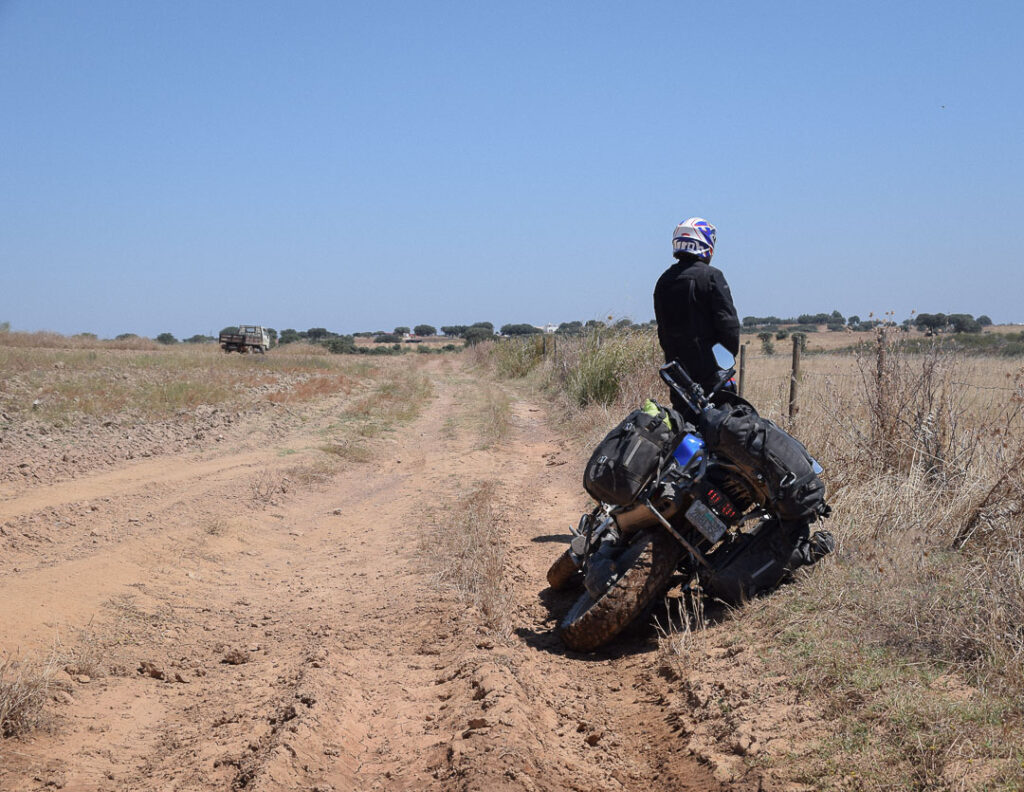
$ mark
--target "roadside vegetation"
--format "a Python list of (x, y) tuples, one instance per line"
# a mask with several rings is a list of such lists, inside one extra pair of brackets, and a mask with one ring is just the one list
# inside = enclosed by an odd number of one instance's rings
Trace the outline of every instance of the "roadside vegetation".
[[(693, 614), (665, 634), (662, 654), (682, 679), (732, 646), (755, 646), (757, 658), (745, 672), (749, 678), (778, 678), (777, 686), (750, 686), (733, 701), (725, 694), (700, 717), (721, 718), (723, 741), (740, 722), (726, 713), (744, 697), (795, 697), (814, 706), (822, 719), (820, 740), (810, 754), (762, 752), (745, 760), (750, 769), (771, 767), (784, 778), (821, 787), (860, 789), (1019, 789), (1024, 782), (1024, 436), (1024, 368), (1008, 358), (968, 356), (943, 338), (908, 338), (903, 330), (882, 324), (856, 353), (824, 353), (804, 359), (799, 413), (788, 420), (789, 356), (748, 355), (746, 395), (761, 411), (794, 433), (822, 462), (834, 513), (829, 523), (839, 542), (836, 553), (784, 589), (705, 625), (703, 613)], [(507, 342), (478, 350), (505, 377), (529, 372), (537, 386), (546, 388), (555, 413), (571, 416), (581, 464), (596, 439), (649, 395), (667, 402), (666, 389), (656, 377), (661, 354), (653, 332), (606, 330), (559, 341), (557, 353), (541, 356), (535, 346), (514, 348)]]

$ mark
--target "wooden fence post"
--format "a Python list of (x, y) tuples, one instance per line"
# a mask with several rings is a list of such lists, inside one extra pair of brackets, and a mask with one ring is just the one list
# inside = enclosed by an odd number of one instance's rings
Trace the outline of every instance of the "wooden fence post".
[(789, 419), (793, 420), (798, 411), (798, 406), (797, 402), (798, 394), (798, 381), (800, 373), (800, 336), (794, 335), (792, 339), (793, 343), (789, 406)]
[(740, 345), (739, 354), (738, 390), (738, 396), (743, 397), (745, 385), (745, 370), (746, 342)]

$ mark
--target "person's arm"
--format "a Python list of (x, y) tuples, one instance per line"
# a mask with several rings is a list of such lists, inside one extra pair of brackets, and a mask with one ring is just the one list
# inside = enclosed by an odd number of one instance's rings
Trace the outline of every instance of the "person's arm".
[(739, 353), (740, 325), (730, 290), (724, 276), (719, 270), (712, 274), (711, 284), (712, 314), (716, 335), (716, 340), (724, 346), (734, 355)]

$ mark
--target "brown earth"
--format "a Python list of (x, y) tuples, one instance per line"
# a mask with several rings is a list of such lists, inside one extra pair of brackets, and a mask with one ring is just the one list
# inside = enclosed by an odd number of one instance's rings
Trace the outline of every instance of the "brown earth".
[[(410, 422), (367, 442), (368, 456), (337, 457), (325, 468), (323, 447), (353, 395), (336, 395), (295, 407), (234, 415), (230, 423), (196, 430), (213, 441), (187, 445), (176, 436), (144, 442), (150, 459), (120, 447), (90, 471), (89, 454), (107, 453), (104, 441), (75, 438), (74, 472), (57, 465), (33, 465), (33, 476), (10, 475), (0, 486), (0, 650), (9, 655), (63, 658), (45, 729), (0, 741), (0, 790), (141, 790), (424, 790), (714, 790), (720, 785), (690, 754), (650, 637), (640, 633), (608, 654), (566, 655), (552, 634), (554, 614), (566, 605), (545, 589), (544, 574), (583, 505), (576, 466), (538, 405), (513, 397), (507, 438), (488, 444), (465, 418), (478, 408), (481, 383), (455, 359), (416, 361), (432, 381), (434, 396)], [(509, 634), (494, 630), (449, 587), (441, 586), (427, 558), (432, 531), (444, 530), (458, 497), (478, 482), (495, 482), (495, 514), (508, 545), (504, 571), (513, 596)], [(19, 460), (33, 458), (30, 437), (18, 437)]]

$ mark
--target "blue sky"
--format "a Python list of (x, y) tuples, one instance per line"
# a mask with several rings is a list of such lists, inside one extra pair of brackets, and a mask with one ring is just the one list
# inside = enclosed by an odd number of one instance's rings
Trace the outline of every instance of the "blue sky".
[(844, 313), (985, 312), (998, 321), (1024, 321), (1020, 267), (1024, 260), (1024, 144), (1022, 4), (753, 2), (417, 3), (0, 0), (0, 317), (18, 329), (190, 335), (241, 322), (352, 332), (416, 324), (553, 322), (609, 315), (650, 319), (653, 283), (670, 260), (672, 228), (682, 218), (702, 214), (719, 228), (715, 263), (728, 275), (741, 316), (839, 310)]

